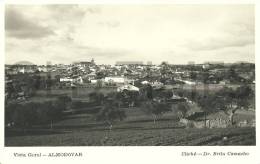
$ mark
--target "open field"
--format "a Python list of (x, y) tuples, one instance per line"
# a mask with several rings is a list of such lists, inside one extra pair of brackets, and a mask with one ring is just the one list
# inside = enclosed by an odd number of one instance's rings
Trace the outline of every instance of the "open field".
[[(119, 127), (114, 129), (110, 132), (102, 128), (89, 130), (88, 128), (75, 131), (61, 130), (56, 130), (56, 129), (43, 132), (38, 134), (34, 134), (32, 130), (28, 136), (6, 137), (5, 142), (6, 146), (103, 146), (110, 146), (108, 145), (114, 146), (118, 145), (119, 146), (151, 146), (162, 145), (174, 146), (215, 145), (255, 145), (255, 129), (251, 128), (239, 128), (217, 129), (200, 129), (156, 128), (144, 128), (136, 127), (128, 128)], [(222, 141), (223, 137), (228, 137), (228, 141)]]
[[(95, 122), (93, 116), (90, 114), (85, 113), (70, 115), (54, 124), (53, 129), (51, 129), (47, 126), (36, 127), (28, 129), (24, 132), (21, 130), (6, 130), (5, 145), (8, 146), (103, 146), (118, 146), (116, 145), (125, 146), (145, 146), (167, 145), (171, 146), (206, 145), (256, 145), (255, 136), (255, 128), (240, 128), (206, 129), (192, 129), (194, 128), (187, 129), (181, 124), (177, 122), (173, 113), (168, 113), (154, 124), (150, 116), (143, 115), (136, 109), (127, 109), (127, 115), (129, 116), (125, 121), (114, 124), (112, 131), (104, 124)], [(227, 137), (227, 140), (223, 141), (223, 137)]]

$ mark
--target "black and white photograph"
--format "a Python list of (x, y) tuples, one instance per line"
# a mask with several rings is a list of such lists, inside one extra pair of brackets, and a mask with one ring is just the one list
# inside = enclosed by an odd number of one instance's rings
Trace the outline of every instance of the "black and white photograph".
[(31, 5), (5, 4), (5, 24), (4, 99), (4, 147), (67, 146), (256, 146), (255, 63), (255, 16), (254, 5), (246, 4), (152, 4), (148, 5), (122, 4), (118, 5), (100, 4), (37, 4)]

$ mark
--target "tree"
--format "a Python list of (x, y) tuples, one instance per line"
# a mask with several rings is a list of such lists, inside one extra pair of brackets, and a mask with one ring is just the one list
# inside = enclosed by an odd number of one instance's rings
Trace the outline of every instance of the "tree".
[(202, 72), (202, 80), (204, 84), (207, 84), (209, 81), (209, 75), (210, 77), (208, 70), (207, 72), (206, 70)]
[(8, 92), (7, 99), (14, 97), (15, 93), (15, 89), (12, 83), (7, 83), (5, 87), (7, 94)]
[(36, 90), (40, 89), (41, 81), (41, 77), (39, 75), (35, 75), (34, 77), (33, 75), (33, 86)]
[(152, 115), (154, 124), (156, 124), (157, 117), (162, 115), (167, 112), (171, 111), (171, 109), (169, 105), (163, 102), (151, 101), (148, 100), (148, 101), (143, 102), (142, 107), (141, 105), (141, 110), (147, 114), (150, 115)]
[(190, 109), (189, 105), (185, 102), (182, 102), (175, 105), (175, 104), (172, 105), (172, 109), (175, 113), (179, 113), (178, 114), (179, 119), (185, 118), (186, 117), (188, 112)]
[(229, 71), (228, 69), (226, 76), (227, 74), (227, 77), (225, 78), (230, 79), (230, 81), (234, 83), (235, 81), (236, 83), (238, 79), (238, 75), (234, 67), (235, 66), (230, 67)]
[[(6, 107), (6, 114), (8, 121), (8, 123), (10, 123), (15, 126), (18, 127), (22, 128), (25, 133), (25, 128), (31, 127), (33, 125), (38, 124), (41, 119), (40, 115), (38, 114), (37, 109), (42, 105), (38, 103), (28, 102), (30, 103), (20, 103), (22, 104), (14, 103), (8, 104)], [(10, 111), (12, 112), (10, 117), (9, 113)]]
[(52, 84), (51, 75), (49, 74), (48, 73), (47, 78), (45, 82), (46, 86), (46, 89), (51, 89)]
[(169, 69), (169, 64), (168, 66), (167, 62), (163, 62), (162, 61), (161, 66), (160, 72), (163, 78), (164, 77), (166, 76)]
[(248, 109), (250, 105), (250, 100), (254, 98), (254, 93), (250, 86), (244, 85), (242, 86), (241, 86), (236, 89), (229, 88), (225, 88), (221, 90), (217, 93), (217, 101), (215, 101), (219, 103), (215, 104), (218, 106), (218, 109), (222, 110), (227, 114), (229, 115), (229, 118), (232, 125), (234, 125), (234, 121), (233, 119), (235, 114), (237, 110), (242, 109)]
[(216, 103), (216, 96), (213, 94), (206, 94), (208, 95), (200, 96), (197, 101), (198, 104), (204, 112), (204, 126), (206, 127), (207, 114), (212, 113), (214, 113), (216, 110), (215, 105), (219, 103)]
[(45, 124), (50, 123), (50, 125), (51, 129), (54, 121), (59, 119), (62, 117), (62, 113), (65, 109), (69, 107), (71, 100), (68, 96), (62, 96), (54, 100), (42, 102), (34, 102), (20, 103), (22, 104), (16, 103), (12, 103), (6, 104), (5, 111), (6, 119), (6, 123), (8, 124), (13, 122), (15, 126), (22, 127), (24, 130), (26, 127), (30, 127), (34, 125)]
[(46, 106), (48, 110), (45, 112), (47, 112), (46, 115), (48, 116), (48, 120), (50, 123), (50, 127), (52, 130), (53, 126), (53, 122), (56, 120), (60, 119), (62, 115), (62, 111), (64, 110), (65, 106), (66, 105), (62, 103), (58, 100), (59, 101), (46, 102), (45, 106)]
[(132, 107), (135, 106), (135, 105), (138, 100), (139, 96), (139, 92), (137, 91), (131, 91), (124, 89), (126, 90), (121, 91), (123, 92), (118, 92), (116, 95), (116, 99), (122, 102), (122, 104), (124, 104), (128, 106), (128, 107)]
[(214, 94), (208, 94), (203, 96), (198, 99), (198, 104), (205, 113), (205, 126), (206, 124), (206, 114), (211, 113), (219, 111), (223, 111), (229, 116), (229, 120), (232, 126), (233, 124), (234, 126), (234, 116), (237, 110), (242, 109), (248, 109), (250, 105), (250, 99), (251, 101), (253, 97), (254, 99), (254, 93), (250, 86), (249, 86), (243, 85), (245, 86), (241, 86), (236, 89), (228, 88), (224, 88), (218, 91)]
[(153, 100), (153, 89), (151, 85), (149, 83), (146, 88), (146, 94), (147, 98), (151, 100), (152, 98)]
[(190, 73), (190, 78), (193, 80), (197, 80), (197, 73), (193, 71), (191, 72)]
[(22, 131), (25, 132), (26, 122), (26, 112), (23, 112), (25, 111), (21, 109), (22, 107), (22, 105), (18, 105), (20, 106), (15, 109), (17, 110), (14, 110), (13, 117), (13, 121), (15, 126), (20, 127), (24, 130)]
[(20, 106), (16, 103), (8, 103), (6, 100), (5, 105), (5, 124), (8, 125), (8, 124), (10, 125), (14, 123), (15, 121), (15, 115), (16, 115), (15, 113), (16, 111), (19, 107)]
[(96, 83), (96, 85), (95, 89), (98, 90), (101, 88), (102, 88), (103, 84), (102, 79), (98, 79)]
[(96, 73), (96, 78), (98, 79), (102, 79), (106, 77), (106, 73), (101, 71)]
[(121, 121), (126, 118), (125, 111), (119, 108), (118, 109), (118, 105), (115, 101), (111, 100), (106, 102), (105, 103), (102, 107), (99, 112), (96, 116), (96, 120), (99, 121), (103, 121), (109, 125), (109, 129), (112, 130), (113, 124), (117, 121)]
[(100, 105), (103, 104), (104, 100), (104, 94), (100, 92), (95, 92), (97, 91), (89, 93), (89, 97), (90, 101), (96, 104), (96, 105)]

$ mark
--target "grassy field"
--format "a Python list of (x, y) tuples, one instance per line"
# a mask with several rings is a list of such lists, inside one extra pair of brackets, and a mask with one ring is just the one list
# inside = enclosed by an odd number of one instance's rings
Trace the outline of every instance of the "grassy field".
[[(53, 129), (51, 129), (47, 126), (36, 127), (28, 129), (24, 132), (21, 130), (16, 129), (10, 130), (6, 130), (5, 145), (8, 146), (153, 146), (162, 145), (177, 146), (200, 145), (256, 145), (255, 132), (255, 128), (234, 128), (212, 129), (192, 129), (194, 128), (187, 129), (181, 124), (177, 122), (174, 113), (168, 113), (160, 119), (154, 124), (150, 116), (143, 115), (138, 109), (125, 109), (128, 116), (126, 121), (115, 123), (111, 132), (108, 128), (106, 124), (94, 122), (95, 121), (92, 115), (85, 113), (70, 115), (54, 124)], [(227, 136), (227, 141), (222, 139)]]

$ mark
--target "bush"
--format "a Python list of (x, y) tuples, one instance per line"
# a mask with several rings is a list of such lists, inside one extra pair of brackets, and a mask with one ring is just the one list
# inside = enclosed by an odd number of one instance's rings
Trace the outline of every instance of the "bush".
[(96, 116), (96, 120), (99, 121), (103, 121), (107, 123), (112, 127), (112, 124), (116, 121), (121, 121), (126, 118), (126, 116), (125, 111), (119, 108), (118, 109), (118, 104), (114, 101), (109, 101), (104, 104), (104, 105), (100, 110)]
[(7, 104), (5, 108), (6, 124), (12, 123), (13, 122), (15, 126), (22, 127), (26, 127), (34, 125), (45, 124), (59, 119), (62, 117), (62, 113), (66, 108), (69, 102), (67, 98), (63, 97), (62, 97), (55, 100), (42, 102), (41, 103), (37, 102), (29, 102), (21, 104), (17, 103), (13, 103)]
[(157, 117), (162, 115), (167, 112), (171, 111), (171, 107), (167, 104), (162, 102), (150, 101), (145, 101), (147, 102), (143, 102), (143, 104), (141, 106), (141, 110), (148, 115), (152, 115), (153, 117), (154, 124), (156, 123)]

